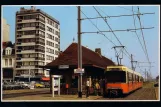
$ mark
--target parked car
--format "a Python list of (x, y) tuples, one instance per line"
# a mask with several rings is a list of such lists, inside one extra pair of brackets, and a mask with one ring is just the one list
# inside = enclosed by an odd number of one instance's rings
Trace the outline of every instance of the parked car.
[(43, 85), (45, 85), (45, 88), (50, 88), (50, 83), (48, 82), (44, 82)]
[(44, 85), (40, 83), (35, 83), (35, 87), (38, 88), (45, 88), (45, 85)]
[(3, 84), (3, 89), (5, 90), (9, 89), (9, 90), (13, 89), (11, 90), (17, 89), (21, 89), (21, 85), (17, 84), (13, 82), (6, 82), (4, 83)]
[(29, 89), (30, 87), (30, 83), (24, 82), (25, 83), (21, 83), (21, 85), (23, 88), (24, 89)]

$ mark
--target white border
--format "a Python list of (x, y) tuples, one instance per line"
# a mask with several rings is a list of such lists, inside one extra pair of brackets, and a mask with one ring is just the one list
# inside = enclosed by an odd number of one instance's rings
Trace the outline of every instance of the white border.
[[(63, 101), (68, 102), (83, 102), (81, 101), (86, 102), (117, 102), (115, 101), (120, 102), (126, 102), (133, 101), (131, 102), (136, 102), (140, 101), (138, 102), (151, 101), (156, 101), (154, 102), (160, 101), (160, 83), (159, 86), (159, 93), (158, 100), (3, 100), (2, 98), (2, 94), (1, 95), (1, 101), (4, 102), (65, 102)], [(1, 26), (1, 34), (2, 36), (3, 26), (3, 20), (2, 22), (3, 14), (3, 7), (19, 6), (70, 6), (68, 7), (73, 6), (81, 6), (79, 5), (2, 5), (1, 8), (1, 23), (2, 21)], [(158, 70), (159, 74), (159, 84), (160, 82), (160, 5), (138, 5), (141, 6), (159, 6), (159, 36), (158, 34), (159, 38), (159, 49), (158, 47), (159, 52), (158, 57), (159, 55), (158, 59), (159, 57), (159, 64), (158, 62), (159, 72)], [(92, 5), (95, 6), (117, 6), (115, 5)], [(1, 62), (2, 60), (2, 51), (3, 53), (2, 49), (3, 49), (1, 44)], [(1, 79), (1, 94), (2, 92), (3, 94), (2, 89), (2, 77)], [(119, 6), (134, 6), (132, 5), (116, 5)], [(92, 6), (90, 5), (80, 5), (83, 6)], [(1, 70), (2, 71), (2, 66), (1, 65)], [(1, 72), (1, 77), (2, 75), (2, 73), (3, 72)], [(2, 37), (1, 35), (1, 39), (2, 41)], [(2, 42), (1, 43), (2, 45)]]

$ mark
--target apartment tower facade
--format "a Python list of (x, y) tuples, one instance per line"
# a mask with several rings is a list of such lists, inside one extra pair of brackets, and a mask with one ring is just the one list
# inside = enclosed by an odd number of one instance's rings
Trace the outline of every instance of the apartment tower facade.
[(2, 34), (3, 32), (2, 36), (3, 34), (2, 38), (3, 37), (2, 41), (4, 42), (8, 42), (10, 37), (10, 26), (11, 25), (7, 24), (7, 20), (4, 18), (1, 19), (3, 24), (3, 29)]
[(44, 70), (39, 66), (43, 66), (50, 62), (58, 57), (60, 49), (60, 25), (59, 21), (49, 15), (41, 10), (31, 6), (31, 9), (26, 9), (23, 7), (19, 9), (21, 10), (16, 12), (16, 28), (15, 45), (16, 69), (15, 67), (16, 72), (16, 76), (25, 76), (30, 75), (33, 77), (40, 77), (42, 76), (49, 77), (49, 72), (45, 70)]

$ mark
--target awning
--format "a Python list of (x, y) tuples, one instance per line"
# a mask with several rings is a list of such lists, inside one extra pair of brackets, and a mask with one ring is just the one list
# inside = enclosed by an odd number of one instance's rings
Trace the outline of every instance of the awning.
[(40, 79), (44, 81), (49, 81), (51, 79), (48, 77), (44, 77)]

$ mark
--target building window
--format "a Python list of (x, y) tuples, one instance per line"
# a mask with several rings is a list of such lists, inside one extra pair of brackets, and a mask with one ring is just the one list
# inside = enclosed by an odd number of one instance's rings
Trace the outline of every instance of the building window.
[(55, 28), (59, 29), (58, 28), (58, 24), (55, 23)]
[(6, 55), (8, 55), (8, 50), (6, 50)]
[(9, 59), (9, 65), (12, 66), (12, 59)]
[(5, 66), (8, 66), (8, 59), (5, 59)]

